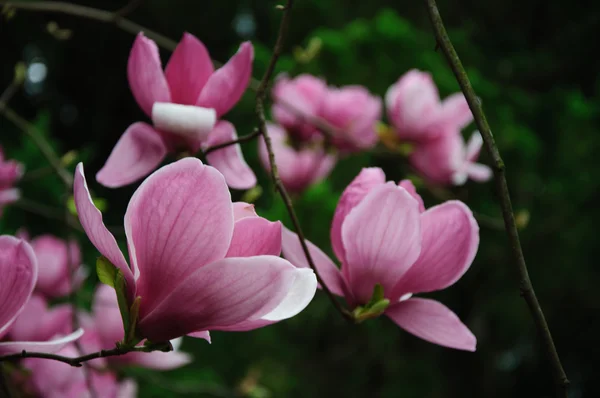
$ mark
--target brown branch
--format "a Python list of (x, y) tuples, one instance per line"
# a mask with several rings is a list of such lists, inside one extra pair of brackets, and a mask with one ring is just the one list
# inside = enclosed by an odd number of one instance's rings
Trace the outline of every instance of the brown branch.
[(142, 346), (130, 347), (118, 347), (108, 350), (104, 350), (76, 357), (67, 357), (54, 354), (35, 352), (28, 352), (24, 350), (20, 353), (3, 356), (0, 356), (0, 362), (15, 360), (26, 358), (36, 358), (53, 360), (67, 364), (74, 367), (81, 367), (86, 362), (95, 359), (116, 356), (121, 356), (133, 352), (147, 352), (158, 351), (167, 352), (172, 351), (172, 347), (170, 343), (165, 343), (164, 345), (153, 347)]
[(493, 160), (493, 169), (497, 192), (501, 205), (506, 230), (519, 276), (520, 290), (530, 310), (535, 325), (545, 347), (546, 352), (552, 368), (557, 397), (567, 397), (569, 381), (563, 368), (548, 325), (532, 285), (521, 246), (507, 182), (505, 175), (505, 165), (502, 159), (487, 121), (479, 99), (478, 99), (457, 53), (453, 46), (445, 28), (435, 0), (425, 0), (430, 19), (434, 29), (436, 40), (443, 52), (465, 96), (474, 117), (477, 126), (482, 135), (487, 150)]
[(136, 9), (142, 4), (144, 0), (131, 0), (123, 7), (115, 12), (115, 16), (118, 18), (122, 18), (128, 15)]
[(255, 129), (252, 133), (239, 137), (235, 140), (233, 140), (216, 145), (209, 147), (203, 151), (204, 155), (207, 155), (212, 152), (229, 146), (250, 141), (255, 138), (261, 135), (260, 129)]
[(274, 48), (273, 53), (265, 73), (256, 92), (256, 104), (255, 111), (259, 124), (258, 129), (263, 137), (268, 151), (271, 168), (271, 176), (276, 189), (282, 198), (288, 212), (309, 265), (314, 272), (318, 281), (336, 309), (349, 321), (354, 322), (354, 318), (352, 314), (343, 307), (324, 282), (317, 270), (309, 250), (302, 230), (294, 209), (292, 203), (291, 199), (280, 179), (275, 161), (275, 157), (270, 136), (267, 131), (264, 110), (264, 102), (266, 94), (266, 90), (275, 68), (277, 62), (283, 48), (284, 39), (288, 28), (290, 16), (290, 12), (293, 5), (293, 0), (287, 0), (286, 6), (282, 8), (283, 14), (277, 39)]

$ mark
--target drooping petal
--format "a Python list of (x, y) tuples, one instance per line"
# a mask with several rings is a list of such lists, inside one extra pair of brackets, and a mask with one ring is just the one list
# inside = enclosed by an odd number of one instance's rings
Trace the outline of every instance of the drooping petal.
[(132, 266), (140, 276), (137, 283), (139, 296), (143, 297), (140, 312), (141, 316), (147, 314), (179, 284), (200, 267), (224, 257), (229, 247), (233, 231), (233, 212), (229, 190), (222, 175), (214, 168), (203, 164), (197, 158), (185, 158), (161, 168), (146, 179), (135, 192), (130, 201), (125, 217), (125, 227)]
[(162, 139), (157, 131), (149, 125), (141, 122), (137, 122), (128, 127), (128, 128), (118, 141), (102, 169), (97, 173), (96, 178), (99, 183), (110, 188), (115, 188), (130, 184), (147, 175), (159, 166), (167, 153), (167, 149)]
[(243, 218), (250, 217), (256, 217), (258, 216), (255, 210), (254, 205), (244, 202), (233, 202), (234, 221), (238, 221)]
[(83, 164), (79, 163), (76, 168), (74, 182), (74, 200), (80, 222), (88, 237), (97, 250), (114, 265), (123, 272), (128, 288), (129, 299), (131, 299), (135, 291), (134, 275), (128, 265), (113, 235), (106, 227), (103, 222), (102, 214), (96, 207), (92, 200), (87, 184), (84, 173)]
[(236, 222), (234, 228), (233, 236), (226, 257), (249, 257), (259, 255), (270, 255), (279, 256), (281, 252), (282, 230), (280, 221), (272, 222), (260, 217), (246, 217)]
[(27, 242), (10, 236), (4, 235), (0, 237), (0, 273), (2, 280), (0, 284), (0, 338), (24, 308), (25, 304), (29, 299), (36, 283), (38, 270), (37, 260), (31, 247)]
[(477, 130), (471, 136), (468, 141), (465, 153), (466, 159), (471, 162), (475, 161), (478, 157), (480, 153), (483, 143), (483, 139), (481, 135)]
[(4, 355), (8, 355), (22, 352), (23, 350), (28, 351), (32, 351), (42, 353), (54, 353), (81, 337), (84, 333), (83, 329), (79, 329), (74, 332), (63, 337), (57, 337), (48, 341), (38, 342), (23, 341), (19, 342), (0, 342), (0, 354)]
[[(328, 256), (324, 253), (314, 244), (307, 240), (305, 240), (315, 266), (320, 276), (331, 292), (336, 295), (341, 296), (345, 296), (345, 283), (339, 269)], [(310, 268), (304, 252), (296, 234), (286, 228), (283, 228), (282, 235), (282, 246), (283, 256), (291, 262), (295, 266), (301, 268)]]
[(479, 243), (479, 227), (470, 209), (463, 202), (452, 200), (431, 208), (421, 214), (422, 247), (420, 257), (399, 282), (395, 289), (394, 297), (399, 297), (404, 294), (411, 293), (429, 292), (443, 289), (455, 283), (467, 271), (475, 257)]
[(442, 304), (434, 300), (416, 298), (412, 298), (392, 305), (385, 312), (398, 326), (412, 334), (426, 341), (446, 347), (469, 351), (475, 351), (476, 347), (476, 338), (472, 333), (460, 320), (452, 311)]
[(152, 120), (156, 129), (180, 136), (191, 141), (202, 141), (206, 139), (208, 135), (214, 127), (216, 122), (216, 113), (214, 109), (200, 107), (193, 105), (184, 105), (171, 103), (155, 102), (152, 108)]
[(212, 74), (207, 81), (195, 105), (215, 109), (219, 118), (230, 110), (241, 98), (249, 83), (252, 70), (252, 65), (254, 54), (253, 48), (251, 42), (243, 42), (238, 51), (227, 63)]
[(306, 308), (313, 298), (315, 294), (317, 286), (317, 282), (315, 274), (311, 269), (301, 268), (296, 271), (296, 278), (290, 290), (281, 303), (273, 310), (259, 319), (244, 321), (240, 323), (226, 327), (216, 328), (220, 330), (233, 331), (246, 331), (259, 328), (293, 317)]
[(211, 59), (207, 50), (203, 43), (194, 36), (186, 32), (172, 54), (165, 69), (165, 75), (170, 89), (172, 101), (179, 104), (194, 105), (199, 96), (202, 89), (213, 72), (214, 68)]
[(392, 293), (393, 287), (418, 258), (421, 248), (421, 230), (418, 203), (406, 190), (390, 182), (376, 187), (349, 213), (342, 226), (342, 238), (346, 255), (346, 262), (342, 267), (348, 267), (347, 274), (349, 285), (359, 303), (369, 302), (376, 284), (382, 284), (386, 298)]
[(491, 168), (485, 165), (478, 163), (472, 163), (467, 166), (466, 170), (468, 177), (474, 181), (480, 182), (484, 182), (490, 180), (493, 175)]
[(142, 110), (149, 116), (151, 116), (153, 102), (171, 102), (171, 97), (167, 83), (162, 68), (159, 52), (155, 42), (139, 33), (136, 38), (129, 56), (127, 68), (127, 74), (130, 87), (134, 97)]
[(438, 122), (444, 124), (450, 124), (455, 128), (460, 130), (467, 126), (473, 120), (473, 116), (466, 100), (463, 94), (459, 92), (449, 96), (442, 101), (438, 117), (439, 118)]
[(330, 231), (331, 240), (333, 249), (337, 257), (342, 263), (345, 262), (345, 252), (341, 237), (342, 224), (349, 212), (362, 201), (365, 196), (375, 187), (385, 183), (385, 175), (382, 169), (373, 167), (371, 168), (363, 168), (359, 174), (354, 179), (344, 190), (336, 208)]
[(398, 185), (399, 186), (407, 190), (408, 193), (418, 202), (419, 206), (419, 210), (421, 213), (425, 211), (425, 207), (422, 198), (418, 193), (415, 186), (414, 185), (411, 180), (406, 179), (399, 182)]
[[(227, 183), (231, 188), (238, 189), (248, 189), (256, 186), (256, 176), (252, 170), (245, 161), (239, 144), (235, 144), (210, 152), (206, 156), (209, 163), (223, 174)], [(218, 145), (237, 139), (237, 135), (234, 125), (226, 121), (219, 121), (215, 127), (210, 133), (205, 145), (207, 147)]]
[(288, 293), (296, 277), (296, 269), (288, 262), (276, 256), (257, 256), (248, 258), (227, 258), (214, 262), (199, 269), (181, 281), (177, 286), (151, 313), (142, 315), (138, 325), (142, 335), (153, 341), (164, 341), (185, 335), (200, 330), (209, 330), (220, 326), (224, 327), (236, 324), (245, 320), (259, 318), (275, 309)]

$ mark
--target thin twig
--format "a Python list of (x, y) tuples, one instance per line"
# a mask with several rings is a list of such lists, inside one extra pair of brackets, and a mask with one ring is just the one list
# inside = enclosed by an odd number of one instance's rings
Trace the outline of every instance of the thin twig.
[(159, 351), (168, 352), (161, 349), (154, 349), (144, 346), (139, 347), (118, 347), (108, 350), (104, 350), (72, 358), (54, 354), (35, 352), (28, 352), (24, 350), (20, 353), (3, 356), (0, 356), (0, 362), (15, 360), (26, 358), (38, 358), (59, 361), (74, 367), (81, 367), (85, 362), (100, 358), (125, 355), (131, 352), (146, 352)]
[(252, 133), (242, 136), (235, 140), (233, 140), (216, 145), (209, 147), (203, 151), (205, 156), (212, 152), (229, 146), (250, 141), (255, 138), (261, 135), (260, 129), (255, 129)]
[(481, 133), (488, 152), (494, 161), (493, 170), (496, 183), (497, 194), (500, 201), (506, 230), (510, 243), (520, 281), (520, 290), (530, 310), (535, 325), (542, 340), (553, 371), (554, 381), (556, 385), (556, 396), (561, 397), (567, 397), (569, 381), (563, 368), (545, 317), (537, 298), (531, 282), (521, 246), (507, 182), (505, 175), (505, 165), (501, 157), (480, 102), (477, 97), (458, 55), (453, 46), (445, 28), (435, 0), (425, 0), (430, 19), (434, 29), (436, 40), (443, 52), (457, 80), (473, 114), (477, 127)]
[(142, 4), (144, 0), (131, 0), (123, 7), (115, 12), (115, 17), (120, 18), (122, 18), (128, 15), (132, 12)]
[(323, 290), (327, 295), (337, 310), (348, 320), (353, 322), (354, 318), (351, 313), (344, 308), (342, 306), (324, 282), (318, 272), (306, 243), (304, 235), (292, 204), (291, 199), (279, 177), (272, 145), (271, 139), (267, 131), (264, 110), (264, 101), (266, 94), (266, 90), (278, 60), (283, 48), (283, 44), (289, 23), (291, 9), (293, 5), (293, 0), (287, 0), (287, 4), (283, 9), (283, 15), (278, 35), (271, 59), (264, 75), (256, 92), (256, 106), (255, 110), (259, 123), (258, 128), (265, 142), (269, 156), (271, 168), (271, 176), (276, 189), (282, 198), (288, 212), (309, 265), (314, 272)]
[(61, 213), (60, 209), (49, 206), (35, 202), (26, 198), (20, 198), (19, 200), (13, 203), (14, 206), (31, 213), (50, 219), (58, 221), (65, 222), (67, 226), (75, 230), (80, 232), (84, 232), (78, 221), (71, 215), (66, 222), (64, 217)]

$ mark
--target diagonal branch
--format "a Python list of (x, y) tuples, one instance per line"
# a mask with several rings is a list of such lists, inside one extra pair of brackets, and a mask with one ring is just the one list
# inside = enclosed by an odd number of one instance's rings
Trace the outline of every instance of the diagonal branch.
[(446, 31), (435, 0), (425, 0), (437, 43), (442, 50), (457, 80), (473, 114), (477, 127), (481, 133), (488, 152), (493, 160), (493, 168), (496, 185), (497, 193), (501, 205), (505, 227), (508, 236), (520, 281), (520, 291), (528, 306), (535, 325), (545, 347), (548, 358), (552, 367), (557, 397), (568, 397), (567, 389), (569, 381), (563, 368), (548, 325), (532, 285), (521, 246), (507, 182), (505, 175), (505, 166), (479, 100), (476, 95), (458, 55)]
[(266, 122), (264, 110), (264, 102), (266, 94), (266, 90), (275, 68), (277, 62), (283, 48), (283, 44), (289, 23), (291, 9), (293, 5), (293, 0), (287, 0), (287, 4), (282, 8), (283, 15), (278, 35), (271, 59), (269, 63), (266, 71), (256, 91), (256, 105), (255, 112), (259, 122), (258, 129), (263, 137), (268, 151), (271, 168), (271, 176), (276, 189), (282, 198), (289, 214), (308, 263), (310, 267), (314, 272), (323, 290), (327, 295), (336, 309), (350, 322), (354, 322), (354, 318), (352, 314), (343, 307), (324, 282), (318, 272), (309, 250), (302, 230), (294, 209), (292, 203), (291, 199), (279, 177), (271, 140), (266, 127)]

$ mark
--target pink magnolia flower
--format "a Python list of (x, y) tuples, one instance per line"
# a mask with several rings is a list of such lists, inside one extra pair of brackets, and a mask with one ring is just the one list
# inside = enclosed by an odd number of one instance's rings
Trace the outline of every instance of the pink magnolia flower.
[[(47, 298), (55, 298), (65, 296), (71, 293), (72, 288), (77, 289), (79, 288), (87, 276), (87, 270), (81, 264), (81, 253), (77, 241), (73, 240), (68, 242), (51, 235), (41, 235), (30, 241), (38, 262), (38, 276), (35, 291)], [(21, 237), (28, 240), (26, 231), (22, 230), (20, 232)], [(72, 284), (70, 274), (73, 267), (74, 272)], [(69, 262), (69, 254), (71, 258)]]
[(11, 160), (5, 160), (2, 148), (0, 146), (0, 215), (2, 214), (2, 210), (5, 204), (6, 205), (14, 202), (20, 198), (20, 191), (13, 186), (23, 175), (23, 167), (21, 163)]
[[(133, 398), (137, 396), (137, 386), (134, 381), (127, 379), (119, 383), (114, 373), (106, 371), (97, 371), (93, 367), (77, 368), (60, 362), (34, 358), (27, 358), (22, 361), (22, 365), (29, 370), (31, 375), (26, 384), (31, 393), (48, 398), (89, 398), (93, 397), (112, 398)], [(58, 351), (59, 356), (75, 357), (79, 355), (75, 346), (71, 344)], [(93, 392), (89, 390), (90, 384)], [(88, 371), (90, 376), (85, 376)]]
[[(308, 242), (313, 259), (321, 277), (333, 293), (344, 297), (352, 308), (367, 304), (371, 298), (377, 283), (383, 287), (384, 297), (391, 301), (384, 313), (401, 328), (429, 342), (452, 348), (474, 351), (476, 346), (476, 338), (451, 310), (435, 300), (411, 297), (416, 293), (424, 293), (443, 289), (452, 285), (468, 270), (475, 256), (479, 241), (479, 228), (471, 212), (466, 205), (458, 201), (449, 201), (426, 210), (412, 183), (406, 180), (397, 185), (392, 182), (386, 182), (384, 172), (378, 168), (365, 168), (345, 190), (338, 204), (332, 224), (331, 239), (334, 252), (342, 264), (341, 271), (317, 246)], [(297, 237), (294, 233), (284, 229), (283, 238), (283, 252), (285, 257), (298, 267), (308, 266)]]
[(161, 342), (197, 332), (201, 337), (208, 338), (206, 330), (247, 330), (294, 316), (308, 305), (316, 290), (316, 279), (312, 271), (300, 272), (287, 261), (278, 257), (281, 247), (281, 224), (250, 215), (248, 211), (236, 211), (222, 173), (194, 158), (186, 158), (161, 168), (146, 179), (135, 192), (129, 203), (124, 219), (131, 264), (130, 269), (112, 234), (104, 226), (101, 213), (94, 205), (89, 194), (81, 162), (77, 167), (74, 184), (74, 198), (81, 223), (91, 241), (102, 254), (123, 273), (127, 286), (127, 297), (130, 303), (137, 297), (141, 297), (140, 302), (138, 326), (139, 337), (155, 342)]
[(488, 181), (492, 176), (492, 170), (487, 166), (476, 162), (480, 152), (483, 141), (479, 132), (474, 132), (466, 146), (462, 136), (459, 131), (452, 129), (437, 138), (426, 143), (417, 145), (409, 157), (410, 164), (426, 179), (435, 184), (445, 184), (462, 185), (470, 178), (475, 181), (482, 182)]
[(80, 329), (68, 335), (60, 323), (64, 318), (66, 310), (59, 308), (51, 313), (46, 313), (46, 306), (44, 300), (31, 296), (37, 279), (38, 271), (37, 261), (32, 248), (27, 242), (13, 237), (4, 235), (0, 237), (0, 274), (2, 278), (0, 284), (0, 340), (4, 337), (16, 337), (15, 341), (0, 341), (0, 355), (6, 355), (24, 350), (40, 352), (55, 352), (80, 337), (84, 332)]
[(399, 80), (388, 89), (385, 99), (388, 116), (400, 139), (416, 142), (423, 142), (439, 136), (441, 132), (440, 127), (447, 128), (453, 128), (459, 131), (472, 121), (472, 114), (462, 93), (457, 93), (447, 97), (444, 101), (440, 101), (438, 90), (430, 74), (413, 69), (401, 76)]
[[(100, 349), (111, 349), (115, 347), (115, 343), (123, 339), (123, 326), (115, 292), (110, 286), (101, 284), (97, 288), (94, 297), (91, 316), (81, 316), (82, 324), (88, 333), (95, 333), (98, 339), (87, 345), (86, 352), (94, 352)], [(174, 351), (166, 353), (158, 351), (148, 353), (134, 352), (125, 355), (105, 358), (110, 365), (122, 366), (127, 365), (135, 365), (152, 369), (165, 370), (175, 369), (190, 363), (192, 358), (189, 354), (177, 351), (182, 339), (172, 340)]]
[(310, 121), (320, 116), (320, 114), (327, 90), (327, 85), (323, 80), (308, 74), (302, 74), (292, 79), (284, 74), (280, 74), (277, 78), (271, 94), (274, 102), (272, 110), (274, 120), (285, 128), (294, 138), (300, 141), (309, 141), (315, 138), (320, 138), (320, 134), (317, 127)]
[[(299, 193), (303, 191), (311, 185), (319, 182), (328, 176), (336, 162), (336, 156), (327, 152), (322, 145), (315, 143), (303, 146), (299, 149), (292, 147), (288, 141), (289, 138), (284, 130), (279, 126), (271, 123), (267, 123), (267, 128), (271, 139), (277, 167), (281, 181), (290, 192)], [(267, 171), (271, 170), (270, 160), (264, 140), (261, 138), (259, 145), (259, 158), (263, 166)]]
[(375, 130), (377, 121), (381, 118), (382, 102), (380, 98), (370, 94), (368, 90), (361, 86), (346, 86), (341, 88), (329, 87), (324, 99), (321, 113), (321, 117), (336, 130), (331, 143), (341, 151), (348, 152), (364, 150), (372, 148), (378, 142), (378, 136)]
[[(215, 71), (208, 52), (203, 43), (187, 32), (176, 47), (163, 73), (157, 45), (140, 32), (135, 41), (128, 60), (128, 78), (131, 90), (140, 107), (152, 120), (153, 126), (140, 122), (133, 123), (125, 132), (114, 148), (106, 163), (96, 176), (98, 182), (109, 187), (119, 187), (135, 182), (157, 168), (168, 152), (174, 152), (181, 148), (194, 152), (203, 147), (210, 146), (236, 139), (237, 134), (233, 124), (220, 120), (241, 98), (250, 80), (253, 56), (253, 48), (250, 42), (243, 43), (238, 52), (222, 67)], [(253, 187), (256, 183), (255, 175), (243, 159), (239, 145), (234, 145), (207, 154), (207, 160), (224, 175), (230, 188), (245, 189)]]

